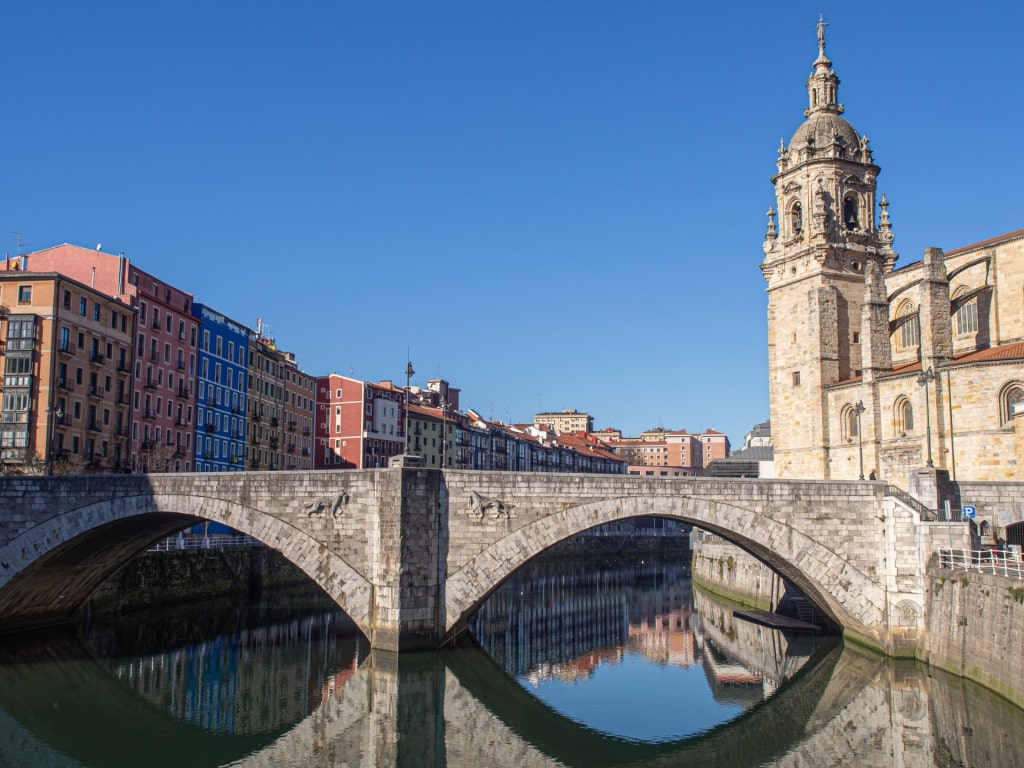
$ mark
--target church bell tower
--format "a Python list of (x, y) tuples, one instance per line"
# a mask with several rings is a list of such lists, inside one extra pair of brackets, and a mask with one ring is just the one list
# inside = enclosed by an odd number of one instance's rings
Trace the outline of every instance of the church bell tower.
[[(767, 284), (770, 414), (777, 474), (781, 477), (828, 479), (828, 446), (833, 442), (825, 390), (841, 382), (872, 382), (876, 372), (891, 368), (884, 275), (891, 270), (896, 260), (886, 198), (875, 199), (878, 171), (867, 136), (859, 134), (843, 116), (844, 108), (838, 100), (839, 80), (826, 53), (826, 23), (821, 19), (817, 26), (818, 54), (806, 86), (809, 101), (804, 120), (787, 145), (783, 139), (778, 150), (777, 172), (772, 178), (777, 204), (769, 210), (761, 269)], [(867, 391), (854, 397), (869, 406)]]

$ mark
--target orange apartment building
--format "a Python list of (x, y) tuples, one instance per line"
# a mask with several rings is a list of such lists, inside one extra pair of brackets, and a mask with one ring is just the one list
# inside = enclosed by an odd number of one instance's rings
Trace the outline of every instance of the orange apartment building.
[(22, 272), (20, 260), (6, 263), (0, 279), (0, 352), (4, 365), (0, 420), (0, 463), (39, 466), (47, 471), (118, 471), (124, 468), (129, 454), (132, 340), (136, 323), (136, 311), (83, 284), (56, 273)]
[(192, 296), (160, 280), (135, 266), (127, 257), (67, 244), (63, 244), (5, 261), (0, 266), (0, 271), (53, 272), (69, 278), (137, 311), (135, 341), (128, 468), (144, 471), (188, 471), (192, 469), (198, 322), (191, 314)]

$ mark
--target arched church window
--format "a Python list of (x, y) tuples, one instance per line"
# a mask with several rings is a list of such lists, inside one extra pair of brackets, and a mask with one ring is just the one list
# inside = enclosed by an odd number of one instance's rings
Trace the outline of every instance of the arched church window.
[(790, 221), (793, 233), (797, 235), (801, 234), (802, 230), (802, 207), (799, 201), (793, 203), (790, 209)]
[(1000, 396), (1000, 423), (1006, 426), (1014, 417), (1019, 412), (1024, 419), (1024, 383), (1015, 381), (1004, 386)]
[(856, 197), (852, 195), (848, 195), (843, 202), (843, 223), (846, 230), (854, 230), (859, 229), (858, 210), (858, 205)]
[(914, 430), (914, 421), (912, 404), (908, 398), (901, 396), (896, 402), (894, 408), (894, 424), (896, 435), (903, 436)]
[(841, 413), (841, 421), (842, 439), (847, 442), (851, 442), (857, 438), (858, 434), (857, 414), (853, 407), (848, 404), (843, 406)]
[[(977, 297), (960, 305), (957, 309), (954, 315), (954, 330), (957, 335), (962, 335), (976, 333), (978, 332), (978, 306)], [(968, 289), (962, 286), (954, 291), (952, 298), (956, 300), (968, 293)]]
[(898, 351), (913, 349), (919, 345), (920, 335), (920, 326), (916, 308), (912, 301), (906, 301), (898, 308), (896, 316), (902, 320), (895, 334), (895, 346)]

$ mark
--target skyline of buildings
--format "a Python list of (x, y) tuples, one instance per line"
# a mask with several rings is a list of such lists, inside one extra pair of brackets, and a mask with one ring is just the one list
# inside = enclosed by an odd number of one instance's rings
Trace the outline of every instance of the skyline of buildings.
[(63, 244), (0, 262), (0, 337), (5, 343), (0, 432), (0, 460), (7, 472), (159, 472), (383, 468), (403, 452), (419, 455), (427, 468), (618, 473), (670, 476), (698, 473), (708, 460), (728, 454), (728, 437), (709, 429), (703, 436), (655, 429), (642, 435), (643, 452), (616, 456), (635, 442), (613, 429), (593, 434), (593, 416), (572, 410), (534, 415), (534, 423), (505, 424), (461, 408), (461, 391), (442, 379), (429, 379), (425, 387), (366, 381), (333, 374), (314, 376), (300, 369), (294, 355), (280, 348), (258, 318), (254, 329), (193, 298), (193, 293), (165, 282), (122, 255)]

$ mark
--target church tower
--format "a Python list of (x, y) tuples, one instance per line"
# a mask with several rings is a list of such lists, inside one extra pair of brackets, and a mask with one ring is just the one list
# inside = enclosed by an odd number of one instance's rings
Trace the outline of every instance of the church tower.
[(886, 199), (876, 200), (876, 182), (880, 169), (874, 163), (867, 136), (859, 134), (843, 116), (844, 106), (838, 102), (839, 80), (825, 51), (825, 21), (817, 24), (818, 55), (806, 85), (809, 101), (804, 120), (786, 146), (784, 139), (778, 150), (777, 173), (772, 177), (777, 206), (769, 211), (761, 270), (767, 283), (770, 413), (776, 469), (780, 477), (829, 478), (828, 446), (834, 441), (825, 391), (840, 382), (868, 384), (852, 391), (851, 400), (862, 400), (868, 410), (863, 420), (866, 439), (880, 414), (871, 392), (876, 373), (892, 368), (884, 278), (896, 261)]

